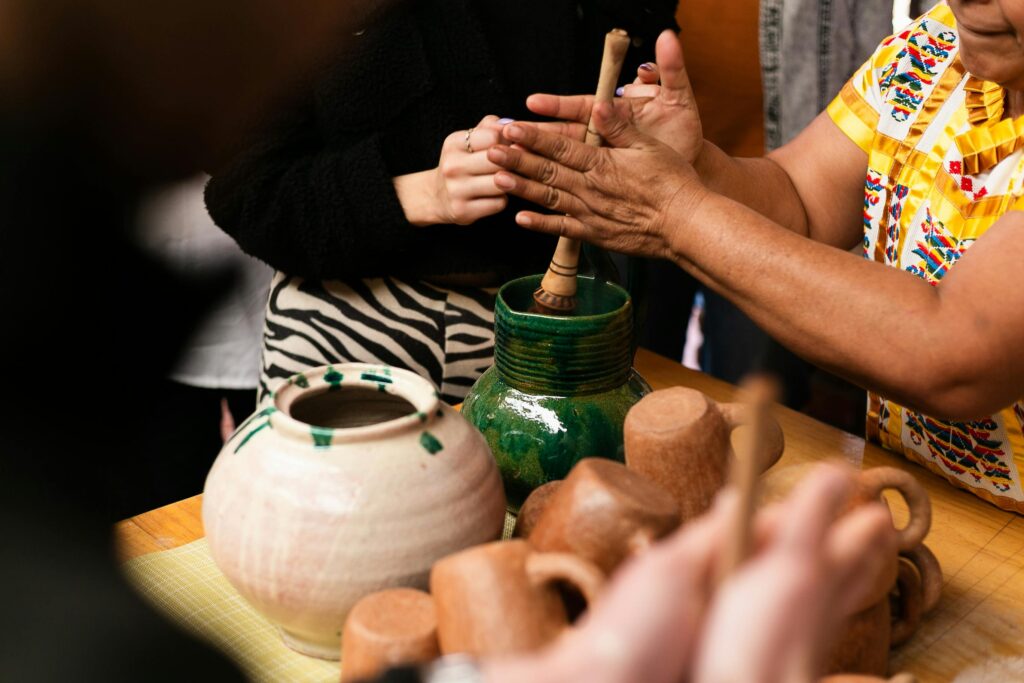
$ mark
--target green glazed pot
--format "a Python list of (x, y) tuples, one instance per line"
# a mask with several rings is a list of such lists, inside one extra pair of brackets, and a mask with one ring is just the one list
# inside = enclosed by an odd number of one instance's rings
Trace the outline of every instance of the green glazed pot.
[(516, 511), (531, 491), (547, 481), (564, 478), (576, 462), (585, 457), (602, 457), (624, 462), (623, 425), (627, 411), (652, 389), (632, 367), (633, 308), (628, 293), (616, 285), (586, 277), (579, 277), (578, 308), (573, 316), (563, 317), (527, 313), (542, 276), (535, 275), (508, 282), (499, 291), (495, 308), (495, 363), (474, 385), (463, 405), (463, 415), (483, 433), (497, 461), (502, 476), (510, 509)]

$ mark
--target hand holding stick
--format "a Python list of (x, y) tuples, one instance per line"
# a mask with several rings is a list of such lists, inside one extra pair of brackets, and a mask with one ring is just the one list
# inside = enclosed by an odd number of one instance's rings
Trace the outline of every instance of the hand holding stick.
[[(577, 276), (581, 244), (576, 240), (560, 237), (553, 258), (540, 286), (534, 294), (536, 312), (555, 315), (568, 315), (576, 308)], [(615, 29), (607, 34), (598, 85), (593, 103), (612, 102), (630, 41), (629, 35), (620, 29)], [(587, 129), (586, 144), (599, 147), (603, 141), (590, 122)]]

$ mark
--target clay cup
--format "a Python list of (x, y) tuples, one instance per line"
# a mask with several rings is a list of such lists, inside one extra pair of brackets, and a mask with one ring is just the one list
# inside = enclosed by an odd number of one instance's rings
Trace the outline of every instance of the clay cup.
[(342, 636), (342, 683), (373, 678), (383, 671), (394, 666), (429, 662), (440, 655), (437, 637), (437, 618), (433, 600), (429, 594), (415, 589), (397, 588), (370, 594), (356, 603), (346, 620)]

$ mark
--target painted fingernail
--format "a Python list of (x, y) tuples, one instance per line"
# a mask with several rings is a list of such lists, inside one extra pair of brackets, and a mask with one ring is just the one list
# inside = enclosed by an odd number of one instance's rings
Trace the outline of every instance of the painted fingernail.
[(502, 118), (497, 121), (497, 123), (503, 126), (510, 124), (515, 122), (515, 119), (509, 118)]
[(620, 97), (624, 96), (624, 86), (622, 87), (618, 87), (615, 92), (616, 96)]
[(655, 67), (653, 63), (648, 62), (646, 63), (641, 64), (639, 68), (642, 70), (649, 71), (653, 72), (655, 69)]
[(494, 178), (494, 182), (497, 187), (506, 190), (512, 189), (516, 186), (513, 180), (508, 174), (497, 173)]

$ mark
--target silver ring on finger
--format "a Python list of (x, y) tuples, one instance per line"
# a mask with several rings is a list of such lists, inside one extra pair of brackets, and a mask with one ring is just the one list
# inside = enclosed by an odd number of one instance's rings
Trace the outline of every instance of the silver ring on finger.
[(466, 149), (469, 154), (473, 154), (474, 150), (471, 144), (471, 136), (475, 130), (475, 128), (471, 128), (466, 131), (465, 141), (465, 145)]

